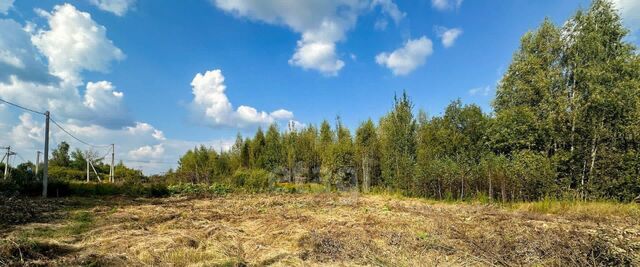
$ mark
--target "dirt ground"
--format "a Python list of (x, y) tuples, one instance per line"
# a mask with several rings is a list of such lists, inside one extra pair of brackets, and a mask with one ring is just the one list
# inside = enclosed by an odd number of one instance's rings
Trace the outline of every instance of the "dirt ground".
[(345, 194), (297, 194), (265, 195), (235, 194), (214, 198), (161, 198), (157, 199), (101, 198), (97, 199), (75, 198), (53, 200), (23, 199), (4, 199), (0, 204), (0, 266), (10, 265), (177, 266), (474, 266), (518, 266), (522, 265), (569, 266), (640, 265), (640, 220), (635, 216), (549, 215), (486, 204), (451, 204), (386, 196)]

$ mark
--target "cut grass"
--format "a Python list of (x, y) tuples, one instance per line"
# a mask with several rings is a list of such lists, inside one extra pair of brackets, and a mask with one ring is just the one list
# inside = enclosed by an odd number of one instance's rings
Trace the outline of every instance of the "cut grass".
[(78, 211), (74, 212), (70, 212), (69, 219), (61, 222), (57, 225), (52, 225), (36, 226), (32, 228), (27, 228), (20, 231), (20, 238), (27, 239), (37, 238), (38, 239), (50, 239), (67, 238), (71, 237), (76, 238), (80, 235), (92, 229), (92, 226), (94, 219), (90, 212), (86, 211)]
[[(365, 265), (423, 266), (446, 265), (546, 265), (557, 266), (640, 265), (640, 226), (637, 206), (614, 203), (581, 203), (550, 201), (507, 205), (499, 204), (441, 202), (390, 195), (365, 195), (349, 192), (345, 193), (289, 194), (232, 194), (222, 197), (203, 198), (177, 197), (158, 199), (137, 199), (125, 198), (91, 199), (73, 198), (70, 202), (90, 203), (68, 211), (65, 219), (52, 222), (25, 224), (0, 237), (7, 240), (20, 240), (26, 244), (19, 246), (25, 255), (43, 255), (36, 257), (26, 257), (22, 263), (15, 244), (0, 244), (0, 248), (12, 264), (76, 265), (97, 264), (121, 266), (157, 265), (188, 266), (302, 266), (329, 265), (342, 266)], [(73, 249), (56, 256), (43, 252), (52, 245), (60, 244)]]
[(597, 202), (569, 201), (551, 200), (544, 200), (542, 201), (511, 204), (511, 207), (516, 210), (544, 214), (566, 215), (596, 218), (601, 218), (624, 217), (634, 219), (640, 219), (640, 205), (633, 203), (622, 203), (601, 201)]

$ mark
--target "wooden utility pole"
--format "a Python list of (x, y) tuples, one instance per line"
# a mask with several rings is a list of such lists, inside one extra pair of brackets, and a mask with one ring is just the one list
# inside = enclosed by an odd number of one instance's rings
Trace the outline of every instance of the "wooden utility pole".
[(43, 190), (42, 195), (45, 199), (47, 197), (48, 177), (48, 165), (49, 143), (49, 127), (50, 115), (49, 111), (46, 111), (45, 114), (46, 119), (45, 126), (45, 133), (44, 156), (43, 177)]

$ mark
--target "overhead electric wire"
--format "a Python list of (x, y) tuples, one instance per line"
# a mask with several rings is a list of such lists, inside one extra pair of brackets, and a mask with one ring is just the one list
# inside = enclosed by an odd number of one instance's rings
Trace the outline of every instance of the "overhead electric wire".
[(21, 109), (25, 110), (42, 115), (47, 115), (43, 112), (35, 111), (35, 110), (28, 108), (25, 107), (8, 101), (0, 98), (0, 102), (4, 102), (5, 103)]
[[(97, 145), (91, 144), (78, 138), (65, 129), (52, 118), (50, 116), (50, 120), (60, 129), (79, 142), (91, 147), (108, 147), (112, 145)], [(47, 115), (43, 112), (40, 112), (11, 102), (0, 98), (0, 102), (2, 102), (13, 106), (18, 108), (42, 115)]]
[(22, 158), (23, 163), (27, 163), (30, 161), (28, 161), (22, 157), (19, 153), (15, 153), (14, 151), (14, 155), (18, 156), (21, 160)]
[(95, 145), (82, 140), (75, 136), (65, 129), (57, 122), (52, 118), (50, 118), (51, 122), (55, 125), (61, 130), (70, 136), (74, 139), (81, 143), (91, 147), (108, 147), (112, 145)]
[(110, 147), (105, 154), (101, 157), (98, 159), (105, 159), (109, 154), (112, 150), (111, 147)]

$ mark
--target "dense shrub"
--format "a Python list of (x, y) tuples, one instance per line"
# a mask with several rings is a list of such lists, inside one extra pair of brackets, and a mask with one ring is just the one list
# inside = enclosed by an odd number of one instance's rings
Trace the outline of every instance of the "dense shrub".
[(264, 192), (270, 190), (275, 182), (275, 177), (270, 173), (262, 169), (240, 169), (234, 172), (232, 185), (236, 187), (244, 189), (251, 192)]
[(50, 166), (48, 172), (51, 179), (61, 180), (74, 181), (81, 181), (86, 180), (86, 172), (84, 171), (56, 166)]

